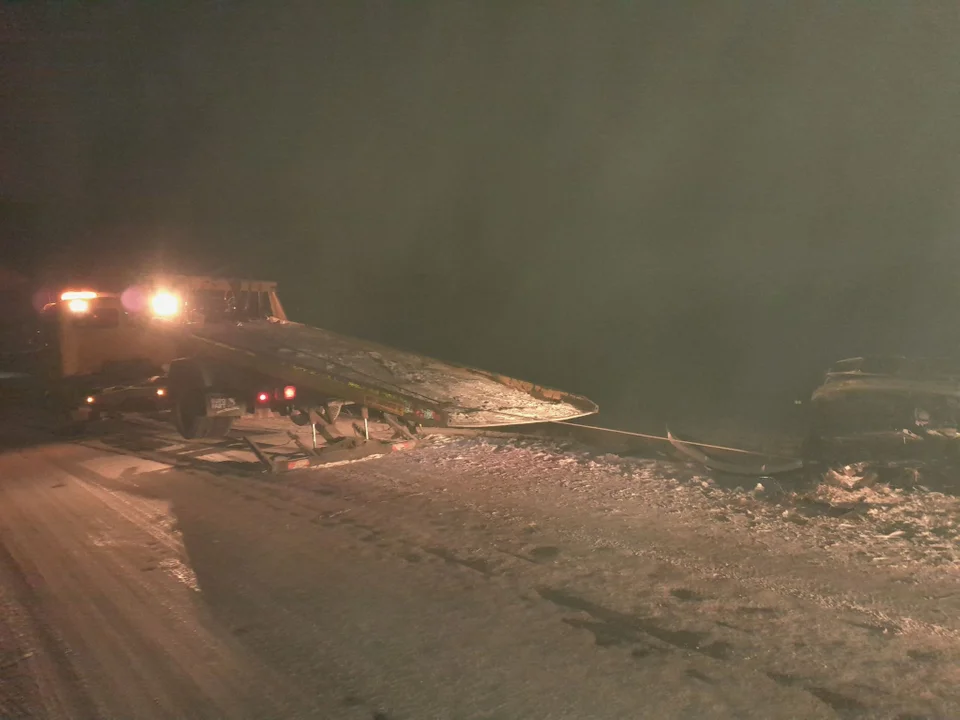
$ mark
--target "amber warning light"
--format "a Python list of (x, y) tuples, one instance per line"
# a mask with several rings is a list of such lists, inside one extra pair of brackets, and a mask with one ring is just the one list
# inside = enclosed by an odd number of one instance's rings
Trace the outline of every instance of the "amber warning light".
[(87, 313), (90, 309), (90, 300), (97, 298), (97, 293), (90, 291), (67, 291), (62, 293), (60, 297), (61, 301), (66, 303), (66, 307), (70, 312), (78, 314)]
[(81, 300), (88, 300), (97, 298), (97, 293), (92, 291), (66, 291), (61, 294), (60, 298), (62, 301)]
[(292, 400), (296, 398), (296, 390), (295, 386), (285, 386), (283, 390), (283, 397), (287, 400)]

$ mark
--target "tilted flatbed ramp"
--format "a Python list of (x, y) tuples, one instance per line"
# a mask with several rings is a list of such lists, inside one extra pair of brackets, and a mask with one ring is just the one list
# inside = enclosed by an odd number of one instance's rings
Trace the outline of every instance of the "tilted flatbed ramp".
[(414, 417), (423, 424), (448, 427), (477, 428), (569, 420), (597, 413), (598, 406), (586, 398), (488, 372), (456, 365), (297, 323), (272, 319), (237, 323), (221, 323), (186, 328), (187, 339), (195, 351), (254, 369), (330, 396), (352, 401), (399, 416)]

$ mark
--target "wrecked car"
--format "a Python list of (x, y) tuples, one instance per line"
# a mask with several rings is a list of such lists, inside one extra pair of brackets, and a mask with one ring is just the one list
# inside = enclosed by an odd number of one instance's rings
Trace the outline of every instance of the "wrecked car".
[(824, 382), (814, 391), (811, 400), (810, 433), (804, 448), (804, 456), (811, 459), (853, 461), (870, 458), (916, 457), (920, 455), (952, 453), (960, 446), (958, 423), (960, 419), (960, 362), (940, 359), (919, 359), (899, 357), (859, 357), (839, 361), (827, 372)]
[(806, 469), (840, 466), (865, 462), (889, 464), (960, 460), (960, 361), (895, 357), (858, 357), (838, 361), (827, 372), (822, 384), (813, 391), (808, 407), (807, 434), (792, 457), (728, 448), (722, 451), (703, 452), (704, 443), (680, 439), (668, 430), (667, 439), (682, 457), (720, 472), (745, 475), (775, 475)]

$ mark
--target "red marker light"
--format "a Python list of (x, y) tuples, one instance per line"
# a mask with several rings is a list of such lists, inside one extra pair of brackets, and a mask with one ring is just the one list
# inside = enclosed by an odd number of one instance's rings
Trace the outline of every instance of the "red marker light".
[(266, 392), (262, 392), (258, 394), (257, 398), (259, 402), (263, 403), (267, 403), (269, 400), (269, 396)]
[(283, 397), (287, 400), (291, 400), (295, 399), (296, 395), (296, 390), (295, 386), (285, 386), (283, 390)]

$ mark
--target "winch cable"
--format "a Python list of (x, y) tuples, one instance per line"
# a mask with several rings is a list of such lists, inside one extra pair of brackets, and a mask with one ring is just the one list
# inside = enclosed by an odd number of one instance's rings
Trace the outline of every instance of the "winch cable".
[(674, 436), (669, 437), (587, 425), (570, 422), (561, 422), (555, 424), (582, 428), (590, 430), (639, 438), (654, 441), (669, 443), (678, 443), (708, 449), (712, 449), (726, 452), (742, 454), (758, 457), (772, 458), (786, 460), (797, 460), (795, 457), (781, 454), (751, 450), (695, 441), (683, 440)]

